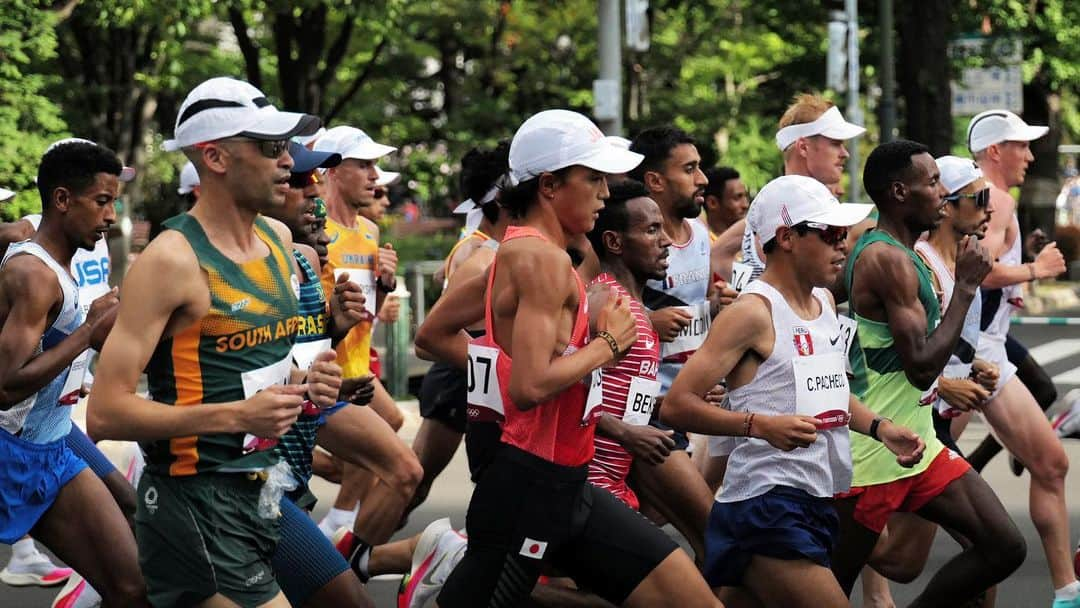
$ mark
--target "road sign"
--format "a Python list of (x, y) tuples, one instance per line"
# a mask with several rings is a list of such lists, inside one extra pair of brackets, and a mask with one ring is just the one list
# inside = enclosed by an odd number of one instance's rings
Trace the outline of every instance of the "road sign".
[(1018, 39), (978, 37), (974, 36), (958, 38), (951, 43), (950, 54), (954, 59), (971, 60), (978, 58), (982, 60), (981, 67), (964, 67), (960, 70), (959, 79), (952, 82), (952, 114), (956, 116), (971, 116), (983, 111), (994, 109), (1006, 109), (1019, 114), (1023, 112), (1022, 85), (1022, 44)]

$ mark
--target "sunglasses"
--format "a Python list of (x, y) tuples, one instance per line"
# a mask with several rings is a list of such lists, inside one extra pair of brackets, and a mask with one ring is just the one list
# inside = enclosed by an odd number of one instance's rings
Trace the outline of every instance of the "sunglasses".
[[(227, 138), (216, 141), (234, 141), (252, 143), (256, 145), (262, 155), (267, 158), (276, 159), (282, 155), (289, 147), (289, 140), (261, 140), (246, 138), (240, 138)], [(201, 149), (205, 148), (210, 142), (195, 144), (196, 148)]]
[(313, 170), (305, 173), (292, 173), (289, 180), (289, 187), (296, 189), (302, 189), (309, 185), (314, 185), (320, 183), (317, 175), (317, 171)]
[(815, 222), (803, 222), (791, 227), (801, 236), (805, 236), (807, 232), (813, 232), (817, 234), (822, 241), (828, 245), (833, 246), (845, 241), (849, 230), (845, 227), (832, 226)]
[(983, 209), (987, 208), (990, 201), (990, 188), (985, 188), (974, 193), (964, 194), (959, 193), (946, 196), (945, 199), (956, 205), (960, 204), (960, 199), (967, 198), (973, 199), (975, 206), (979, 209)]

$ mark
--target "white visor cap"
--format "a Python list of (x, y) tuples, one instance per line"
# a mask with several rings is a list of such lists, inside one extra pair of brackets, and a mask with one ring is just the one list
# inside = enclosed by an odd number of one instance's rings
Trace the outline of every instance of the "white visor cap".
[(858, 137), (865, 133), (865, 128), (846, 121), (838, 108), (833, 106), (817, 119), (809, 123), (793, 124), (779, 130), (776, 135), (776, 143), (781, 151), (785, 150), (800, 138), (820, 135), (831, 139), (843, 141)]

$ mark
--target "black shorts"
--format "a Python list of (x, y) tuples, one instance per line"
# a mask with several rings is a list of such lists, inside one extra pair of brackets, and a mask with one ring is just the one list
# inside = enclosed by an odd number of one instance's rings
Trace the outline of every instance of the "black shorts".
[(492, 421), (469, 421), (466, 427), (465, 444), (468, 463), (471, 479), (474, 483), (478, 482), (484, 470), (493, 460), (501, 445), (502, 429), (500, 423)]
[(467, 552), (444, 585), (437, 602), (443, 608), (504, 607), (519, 606), (529, 596), (545, 562), (572, 578), (579, 586), (619, 606), (661, 562), (679, 547), (663, 531), (608, 493), (586, 482), (587, 467), (561, 467), (511, 446), (503, 445), (490, 465), (483, 472), (469, 506), (466, 525), (469, 535)]
[(1019, 367), (1025, 360), (1028, 356), (1029, 352), (1026, 347), (1010, 335), (1007, 334), (1005, 346), (1008, 361), (1012, 363), (1014, 366)]
[(689, 439), (686, 433), (675, 429), (663, 423), (659, 419), (658, 415), (655, 411), (648, 425), (663, 431), (673, 431), (672, 439), (675, 443), (674, 450), (687, 451), (690, 444)]
[(941, 416), (935, 408), (931, 408), (935, 433), (938, 439), (948, 448), (952, 450), (966, 459), (966, 457), (956, 443), (951, 434), (951, 420)]
[(467, 403), (466, 399), (467, 377), (465, 371), (441, 362), (436, 362), (429, 369), (422, 381), (419, 396), (419, 410), (423, 418), (437, 421), (459, 433), (464, 433), (466, 429), (466, 415)]

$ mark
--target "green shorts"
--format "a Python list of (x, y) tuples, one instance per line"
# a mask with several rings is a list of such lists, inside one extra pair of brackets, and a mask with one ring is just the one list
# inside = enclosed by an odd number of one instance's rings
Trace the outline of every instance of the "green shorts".
[(242, 607), (254, 607), (272, 600), (280, 592), (271, 565), (271, 557), (279, 537), (279, 521), (261, 518), (256, 511), (262, 482), (239, 473), (170, 477), (144, 473), (139, 483), (135, 527), (140, 565), (146, 581), (150, 602), (155, 606), (191, 606), (219, 593)]

